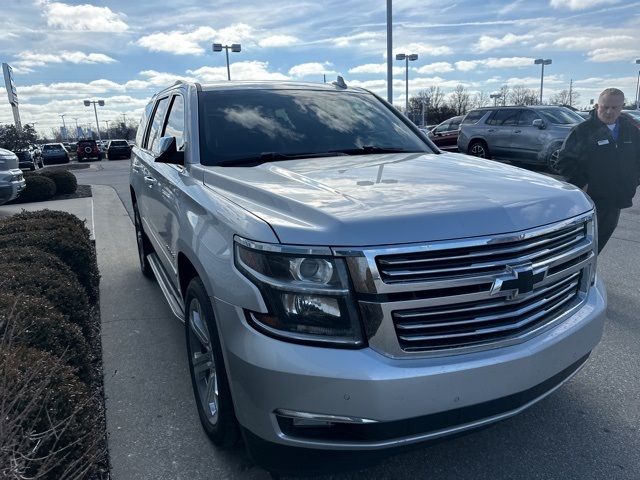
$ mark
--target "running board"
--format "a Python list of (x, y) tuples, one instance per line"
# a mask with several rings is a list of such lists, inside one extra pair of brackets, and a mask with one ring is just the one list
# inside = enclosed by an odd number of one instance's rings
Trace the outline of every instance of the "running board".
[(161, 264), (159, 259), (155, 253), (147, 254), (147, 259), (162, 291), (173, 313), (180, 321), (184, 323), (184, 305), (180, 295), (175, 289)]

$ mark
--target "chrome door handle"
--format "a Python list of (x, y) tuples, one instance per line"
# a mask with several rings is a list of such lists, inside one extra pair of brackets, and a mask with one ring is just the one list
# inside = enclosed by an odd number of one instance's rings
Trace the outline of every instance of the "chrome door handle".
[(157, 184), (157, 180), (153, 177), (149, 176), (145, 176), (144, 178), (144, 182), (150, 186)]

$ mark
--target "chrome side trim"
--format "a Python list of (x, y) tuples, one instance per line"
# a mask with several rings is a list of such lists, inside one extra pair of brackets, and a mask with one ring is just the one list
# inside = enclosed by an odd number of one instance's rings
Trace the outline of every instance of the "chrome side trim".
[(311, 420), (321, 422), (356, 424), (367, 424), (378, 423), (377, 420), (347, 416), (319, 414), (282, 409), (277, 409), (274, 413), (279, 416), (297, 419)]
[(160, 261), (156, 253), (152, 253), (147, 256), (147, 258), (157, 280), (161, 290), (166, 299), (173, 314), (184, 324), (184, 304), (180, 296), (173, 286), (160, 263)]

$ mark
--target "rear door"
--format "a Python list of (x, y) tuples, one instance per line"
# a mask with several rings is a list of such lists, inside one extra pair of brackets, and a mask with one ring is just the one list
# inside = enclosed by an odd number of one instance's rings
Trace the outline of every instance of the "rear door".
[(486, 135), (488, 146), (492, 157), (510, 160), (515, 157), (511, 145), (513, 135), (517, 125), (517, 121), (519, 113), (519, 109), (513, 108), (501, 108), (496, 110), (486, 122), (487, 126)]
[(516, 161), (521, 161), (529, 163), (534, 163), (543, 152), (544, 146), (543, 131), (532, 125), (533, 121), (540, 118), (538, 114), (533, 109), (523, 108), (520, 112), (512, 140), (513, 159)]

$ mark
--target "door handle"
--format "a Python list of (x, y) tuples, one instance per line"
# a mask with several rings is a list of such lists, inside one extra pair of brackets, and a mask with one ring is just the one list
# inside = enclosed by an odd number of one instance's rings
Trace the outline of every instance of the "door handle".
[(521, 130), (515, 130), (514, 133), (521, 133)]
[(494, 132), (496, 130), (494, 129), (489, 129), (486, 131), (490, 132)]
[(152, 186), (156, 184), (157, 184), (157, 180), (154, 178), (150, 176), (145, 176), (144, 179), (144, 181), (147, 185)]

